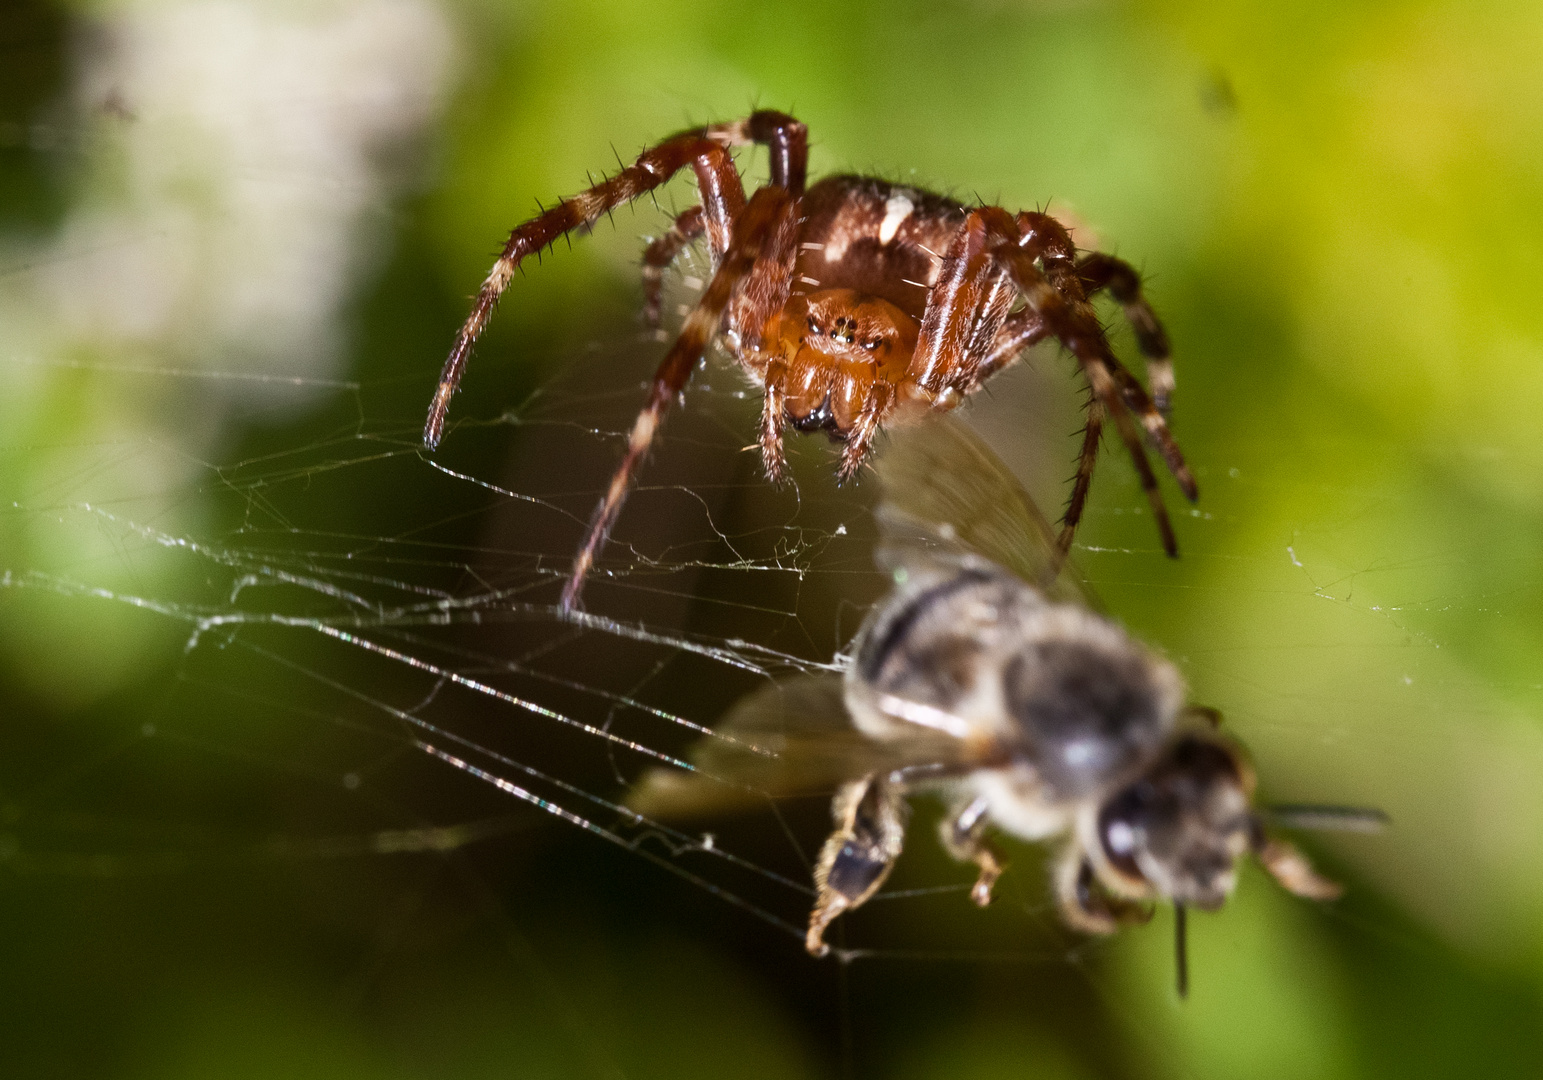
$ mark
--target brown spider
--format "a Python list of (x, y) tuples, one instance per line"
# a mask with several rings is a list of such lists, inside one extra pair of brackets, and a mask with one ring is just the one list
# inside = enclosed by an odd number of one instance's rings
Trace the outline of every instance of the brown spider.
[[(423, 434), (431, 450), (441, 438), (449, 401), (459, 383), (472, 347), (521, 261), (573, 229), (586, 229), (608, 211), (660, 186), (688, 164), (696, 174), (702, 204), (684, 211), (644, 255), (645, 318), (658, 321), (662, 272), (687, 245), (705, 233), (716, 269), (657, 372), (630, 434), (627, 450), (589, 524), (562, 596), (563, 607), (573, 607), (663, 417), (716, 337), (765, 392), (759, 442), (769, 479), (785, 478), (782, 427), (823, 431), (844, 444), (838, 471), (843, 480), (853, 477), (867, 457), (879, 426), (892, 418), (952, 408), (1029, 346), (1051, 335), (1076, 357), (1092, 389), (1080, 459), (1057, 544), (1064, 554), (1083, 512), (1105, 420), (1112, 416), (1147, 493), (1167, 554), (1177, 555), (1176, 541), (1142, 444), (1138, 421), (1187, 497), (1194, 501), (1198, 489), (1163, 419), (1173, 381), (1166, 334), (1140, 293), (1138, 274), (1125, 262), (1096, 252), (1079, 258), (1065, 227), (1047, 214), (978, 207), (874, 178), (833, 175), (806, 189), (806, 125), (780, 112), (759, 111), (740, 121), (687, 130), (642, 153), (634, 164), (514, 229), (485, 281), (446, 361)], [(1121, 305), (1144, 353), (1157, 404), (1112, 353), (1088, 296), (1106, 287)], [(728, 148), (755, 144), (769, 148), (771, 181), (748, 199)]]

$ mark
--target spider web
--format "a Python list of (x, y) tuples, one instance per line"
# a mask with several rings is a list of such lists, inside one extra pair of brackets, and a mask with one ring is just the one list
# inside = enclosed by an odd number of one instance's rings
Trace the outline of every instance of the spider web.
[[(546, 820), (616, 846), (797, 939), (812, 896), (808, 851), (825, 830), (823, 806), (802, 816), (800, 837), (774, 804), (749, 792), (747, 805), (774, 824), (781, 857), (751, 835), (742, 855), (714, 830), (694, 830), (637, 815), (623, 806), (627, 787), (644, 767), (690, 768), (682, 753), (729, 703), (769, 679), (839, 668), (835, 655), (886, 582), (871, 566), (870, 489), (837, 491), (823, 441), (799, 440), (800, 483), (778, 492), (758, 479), (759, 460), (738, 451), (756, 404), (725, 360), (702, 372), (670, 426), (588, 590), (588, 611), (564, 612), (554, 603), (578, 536), (659, 348), (642, 339), (598, 346), (520, 405), (491, 420), (464, 419), (442, 454), (423, 453), (414, 428), (380, 430), (362, 415), (356, 427), (295, 449), (226, 464), (202, 463), (188, 488), (99, 501), (74, 500), (67, 482), (6, 515), (36, 548), (89, 535), (107, 538), (106, 572), (95, 576), (84, 559), (69, 573), (14, 566), (0, 577), (0, 588), (58, 603), (128, 609), (180, 643), (168, 680), (173, 697), (146, 715), (142, 739), (220, 746), (207, 720), (232, 702), (255, 723), (346, 729), (363, 756), (325, 780), (351, 793), (371, 788), (384, 760), (422, 772), (446, 766)], [(476, 822), (381, 831), (348, 839), (273, 838), (264, 848), (285, 856), (445, 850), (476, 842), (508, 827), (496, 817)], [(350, 492), (410, 490), (416, 497), (369, 507), (372, 532), (332, 520)], [(167, 503), (195, 503), (220, 526), (176, 533), (137, 513), (147, 503), (161, 516)], [(81, 857), (89, 866), (180, 865), (189, 853), (96, 853)], [(12, 854), (13, 865), (64, 870), (70, 859), (29, 846)], [(964, 892), (968, 881), (889, 891), (878, 899)], [(582, 460), (589, 486), (551, 473), (548, 462)], [(144, 446), (116, 445), (97, 450), (107, 460), (145, 452)], [(118, 370), (113, 375), (178, 380), (184, 372)], [(168, 582), (163, 592), (135, 592), (134, 579)], [(847, 958), (907, 951), (852, 949)], [(597, 394), (584, 388), (615, 381), (617, 389)], [(484, 470), (510, 447), (501, 470)]]

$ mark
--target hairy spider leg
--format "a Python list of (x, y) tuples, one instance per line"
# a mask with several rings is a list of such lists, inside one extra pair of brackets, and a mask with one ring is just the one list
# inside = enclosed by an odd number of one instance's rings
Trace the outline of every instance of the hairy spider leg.
[(959, 227), (944, 254), (937, 278), (931, 287), (907, 378), (937, 405), (949, 395), (957, 397), (975, 388), (980, 383), (980, 367), (989, 358), (971, 351), (979, 342), (981, 317), (988, 301), (997, 295), (1002, 269), (988, 253), (988, 233), (980, 211), (970, 213)]
[(704, 136), (727, 146), (745, 146), (756, 144), (767, 146), (769, 153), (769, 178), (772, 185), (785, 188), (795, 195), (801, 195), (806, 188), (808, 146), (806, 125), (787, 114), (769, 110), (760, 110), (741, 120), (695, 129)]
[(977, 369), (977, 382), (983, 383), (1014, 361), (1021, 353), (1038, 343), (1049, 335), (1042, 315), (1028, 308), (1023, 308), (1010, 314), (998, 330), (990, 346), (986, 356)]
[(1169, 413), (1175, 381), (1167, 333), (1141, 292), (1141, 276), (1127, 263), (1110, 255), (1094, 252), (1077, 261), (1076, 271), (1088, 298), (1105, 288), (1118, 304), (1134, 332), (1138, 346), (1143, 355), (1155, 405), (1165, 416)]
[(482, 286), (468, 318), (462, 326), (448, 356), (424, 427), (423, 443), (431, 449), (439, 444), (450, 399), (461, 379), (475, 341), (485, 327), (499, 299), (523, 260), (573, 230), (591, 226), (600, 216), (667, 182), (683, 167), (691, 165), (696, 174), (704, 208), (705, 226), (718, 254), (726, 244), (733, 220), (744, 205), (745, 197), (740, 177), (722, 142), (693, 131), (677, 135), (643, 152), (631, 166), (515, 228)]
[(758, 437), (764, 469), (770, 483), (780, 483), (786, 478), (787, 470), (783, 436), (786, 396), (780, 380), (767, 378), (764, 383), (763, 406)]
[[(992, 314), (1008, 307), (1019, 288), (988, 250), (991, 240), (981, 220), (972, 227), (968, 217), (955, 235), (931, 293), (917, 354), (929, 350), (912, 368), (916, 381), (931, 392), (949, 386), (967, 395), (1050, 332), (1044, 314), (1028, 306), (998, 320)], [(1020, 214), (1015, 223), (1020, 229), (1019, 244), (1034, 258), (1043, 260), (1049, 281), (1060, 289), (1075, 272), (1072, 261), (1076, 251), (1064, 229), (1052, 233), (1037, 225), (1040, 215)]]
[[(1102, 398), (1092, 394), (1086, 404), (1082, 446), (1079, 453), (1072, 489), (1061, 522), (1061, 529), (1056, 541), (1057, 550), (1063, 557), (1069, 553), (1074, 535), (1084, 512), (1101, 443), (1105, 412)], [(1159, 518), (1159, 529), (1165, 518)]]
[[(806, 183), (807, 163), (807, 127), (787, 114), (771, 111), (760, 111), (742, 120), (695, 129), (688, 133), (728, 146), (767, 145), (770, 152), (770, 184), (788, 189), (796, 195), (802, 194)], [(709, 199), (707, 204), (715, 212), (705, 215), (701, 206), (690, 208), (678, 216), (668, 232), (651, 243), (645, 251), (642, 275), (645, 296), (643, 318), (646, 325), (656, 328), (660, 322), (663, 273), (686, 246), (707, 231), (711, 234), (710, 245), (715, 262), (725, 251), (732, 226), (732, 215), (724, 216), (718, 209), (725, 204), (723, 200)]]
[[(1095, 400), (1115, 404), (1088, 411), (1078, 471), (1056, 546), (1065, 555), (1085, 506), (1106, 413), (1118, 410), (1122, 400), (1104, 366), (1113, 360), (1091, 307), (1086, 302), (1072, 261), (1076, 249), (1063, 228), (1046, 215), (1022, 214), (1015, 220), (998, 207), (984, 207), (969, 213), (951, 242), (929, 300), (911, 370), (911, 380), (935, 399), (949, 391), (966, 394), (1007, 359), (1002, 334), (1012, 325), (1010, 341), (1054, 333), (1077, 357), (1095, 391)], [(1025, 298), (1027, 315), (1007, 316), (985, 356), (974, 358), (982, 312), (1004, 271)], [(1159, 496), (1135, 432), (1127, 417), (1121, 433), (1136, 440), (1133, 456), (1154, 511), (1165, 551), (1176, 555), (1176, 540)], [(1013, 266), (1025, 266), (1031, 275), (1028, 286)], [(1010, 261), (999, 253), (1009, 247), (1015, 254)], [(1044, 261), (1044, 274), (1034, 265), (1035, 259)]]
[[(1160, 321), (1141, 293), (1139, 275), (1129, 264), (1096, 251), (1077, 261), (1076, 270), (1086, 297), (1090, 300), (1106, 288), (1121, 306), (1123, 313), (1132, 326), (1146, 361), (1153, 388), (1154, 404), (1167, 415), (1174, 381), (1167, 334)], [(983, 383), (1014, 360), (1019, 354), (1049, 336), (1043, 318), (1031, 309), (1022, 308), (1007, 317), (991, 345), (987, 358), (978, 368), (977, 381)]]
[(606, 541), (630, 489), (636, 471), (646, 455), (668, 407), (683, 391), (696, 365), (719, 330), (720, 323), (737, 286), (755, 270), (761, 255), (778, 244), (787, 245), (796, 226), (794, 197), (783, 187), (772, 186), (758, 189), (736, 221), (728, 248), (699, 302), (687, 318), (681, 332), (655, 372), (648, 399), (630, 432), (626, 451), (590, 521), (561, 598), (563, 609), (575, 609), (593, 562)]
[[(929, 305), (912, 369), (917, 385), (934, 394), (971, 388), (977, 366), (966, 353), (977, 302), (972, 303), (970, 293), (980, 296), (991, 276), (1005, 268), (1021, 291), (1028, 308), (1042, 315), (1050, 331), (1077, 357), (1095, 392), (1119, 426), (1152, 504), (1166, 551), (1173, 556), (1178, 549), (1138, 435), (1126, 412), (1129, 394), (1115, 384), (1117, 364), (1069, 261), (1075, 249), (1064, 229), (1048, 215), (1022, 214), (1016, 221), (998, 207), (984, 207), (971, 212), (951, 244)], [(1179, 480), (1187, 495), (1194, 484), (1174, 446)], [(1045, 260), (1045, 273), (1035, 265), (1036, 257)], [(1097, 439), (1085, 440), (1085, 450), (1090, 442), (1096, 453)], [(1086, 495), (1074, 489), (1074, 500)], [(1176, 462), (1165, 453), (1171, 468)], [(1080, 503), (1073, 509), (1080, 518)]]
[[(917, 382), (935, 394), (952, 385), (967, 394), (1018, 356), (1023, 349), (1050, 335), (1050, 325), (1044, 312), (1030, 305), (1005, 317), (978, 362), (972, 356), (980, 351), (979, 331), (984, 308), (990, 308), (1003, 284), (1015, 290), (1017, 286), (991, 255), (985, 218), (972, 213), (961, 226), (944, 257), (944, 264), (931, 294), (912, 372)], [(1103, 411), (1089, 407), (1079, 468), (1057, 543), (1059, 554), (1066, 554), (1086, 500), (1102, 428)], [(1064, 278), (1072, 249), (1054, 236), (1048, 238), (1021, 217), (1013, 226), (1029, 224), (1017, 238), (1031, 258), (1043, 258), (1049, 274)], [(1059, 565), (1046, 569), (1047, 578), (1053, 578)]]
[[(1165, 552), (1170, 557), (1177, 557), (1178, 549), (1176, 537), (1160, 493), (1159, 486), (1141, 442), (1140, 436), (1128, 412), (1118, 405), (1108, 408), (1126, 445), (1141, 486), (1148, 498), (1159, 532)], [(1089, 369), (1089, 378), (1096, 396), (1105, 401), (1113, 400), (1123, 404), (1106, 368), (1100, 365)]]
[[(1019, 246), (1030, 252), (1044, 252), (1045, 279), (1072, 303), (1073, 309), (1099, 326), (1088, 302), (1091, 295), (1084, 287), (1083, 263), (1073, 264), (1077, 249), (1062, 224), (1047, 213), (1027, 212), (1018, 214), (1016, 221), (1022, 236)], [(1139, 382), (1112, 353), (1100, 328), (1098, 333), (1104, 364), (1117, 384), (1129, 413), (1139, 419), (1187, 498), (1193, 501), (1199, 494), (1163, 416)], [(1147, 322), (1154, 331), (1142, 340), (1142, 348), (1167, 355), (1167, 337), (1151, 310), (1139, 296), (1139, 278), (1133, 269), (1119, 260), (1100, 255), (1102, 271), (1108, 273), (1111, 292), (1124, 306), (1130, 298), (1131, 309), (1126, 310), (1140, 337)]]
[[(1089, 299), (1106, 288), (1120, 305), (1135, 332), (1153, 384), (1154, 402), (1160, 411), (1167, 413), (1174, 383), (1167, 334), (1141, 293), (1139, 275), (1126, 262), (1101, 253), (1092, 253), (1077, 261), (1075, 269), (1085, 295)], [(1096, 397), (1088, 401), (1081, 449), (1071, 494), (1067, 501), (1056, 546), (1064, 556), (1068, 551), (1083, 514), (1100, 445), (1105, 414), (1101, 401)], [(977, 382), (985, 381), (1049, 334), (1043, 317), (1027, 306), (1011, 314), (998, 332), (986, 360), (978, 367)]]
[(644, 295), (642, 314), (643, 321), (649, 328), (657, 328), (661, 321), (663, 274), (685, 247), (704, 234), (706, 227), (706, 220), (701, 206), (693, 206), (676, 217), (669, 230), (648, 245), (644, 253), (641, 273)]
[[(1041, 260), (1046, 280), (1062, 294), (1075, 296), (1080, 292), (1085, 300), (1090, 297), (1075, 266), (1076, 248), (1070, 236), (1057, 220), (1040, 212), (1018, 214), (1014, 221), (1020, 233), (1019, 247)], [(1069, 554), (1074, 535), (1084, 513), (1102, 440), (1103, 427), (1107, 414), (1101, 398), (1091, 392), (1086, 403), (1082, 446), (1079, 453), (1072, 488), (1063, 513), (1060, 532), (1056, 541), (1057, 550), (1063, 558)], [(1170, 542), (1165, 512), (1158, 511), (1158, 528), (1164, 535), (1165, 550), (1172, 554), (1176, 546)], [(1136, 468), (1141, 472), (1144, 461)]]
[[(1100, 447), (1105, 414), (1102, 402), (1095, 396), (1085, 403), (1083, 438), (1072, 486), (1061, 521), (1061, 529), (1055, 540), (1057, 554), (1063, 558), (1069, 553), (1074, 535), (1084, 511)], [(977, 379), (983, 382), (1012, 362), (1024, 351), (1050, 335), (1045, 320), (1038, 312), (1026, 307), (1010, 314), (998, 332), (989, 352), (977, 371)], [(1061, 560), (1057, 559), (1043, 571), (1045, 584), (1051, 582), (1060, 570)]]
[(838, 468), (838, 480), (842, 482), (848, 481), (856, 475), (869, 453), (882, 421), (893, 407), (897, 397), (894, 385), (882, 379), (876, 379), (870, 389), (867, 397), (847, 436)]
[[(1114, 356), (1075, 273), (1058, 275), (1055, 284), (1036, 266), (1032, 252), (1020, 244), (1021, 232), (1000, 208), (984, 208), (971, 214), (980, 216), (991, 237), (990, 252), (1010, 273), (1031, 309), (1042, 312), (1051, 331), (1078, 360), (1096, 396), (1103, 402), (1105, 413), (1113, 418), (1126, 444), (1152, 508), (1165, 550), (1171, 556), (1177, 556), (1177, 543), (1134, 420), (1138, 417), (1185, 495), (1192, 501), (1199, 495), (1197, 487), (1163, 419), (1142, 387)], [(1020, 220), (1032, 219), (1034, 229), (1048, 233), (1063, 250), (1071, 250), (1071, 242), (1060, 225), (1046, 215), (1020, 215)]]

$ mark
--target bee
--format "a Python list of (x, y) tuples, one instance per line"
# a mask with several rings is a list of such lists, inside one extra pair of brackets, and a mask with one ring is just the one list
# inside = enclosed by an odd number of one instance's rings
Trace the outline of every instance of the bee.
[(1336, 899), (1342, 888), (1317, 873), (1304, 855), (1269, 826), (1373, 830), (1384, 822), (1378, 811), (1341, 807), (1256, 808), (1256, 776), (1240, 744), (1219, 732), (1220, 713), (1188, 702), (1178, 668), (1109, 618), (1063, 560), (1049, 524), (1002, 462), (963, 424), (945, 417), (893, 438), (875, 465), (880, 485), (878, 564), (891, 575), (895, 588), (869, 614), (840, 661), (841, 675), (804, 676), (771, 684), (739, 701), (692, 754), (697, 774), (655, 769), (630, 796), (632, 810), (658, 816), (733, 801), (737, 783), (760, 793), (787, 794), (833, 789), (833, 831), (819, 853), (805, 947), (816, 957), (830, 952), (823, 938), (833, 920), (867, 902), (883, 884), (903, 851), (911, 795), (935, 792), (947, 806), (940, 833), (946, 851), (978, 869), (970, 899), (985, 907), (1007, 863), (992, 834), (1061, 845), (1052, 869), (1053, 893), (1067, 925), (1097, 935), (1149, 918), (1156, 901), (1174, 904), (1180, 994), (1186, 993), (1185, 911), (1218, 909), (1236, 887), (1238, 859), (1251, 854), (1288, 892), (1315, 900)]

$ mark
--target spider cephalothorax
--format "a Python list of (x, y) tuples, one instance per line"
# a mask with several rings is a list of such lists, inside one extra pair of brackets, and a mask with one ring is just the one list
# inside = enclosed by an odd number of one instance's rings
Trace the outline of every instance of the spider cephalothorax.
[[(839, 474), (848, 479), (863, 465), (881, 424), (908, 415), (952, 408), (1030, 345), (1052, 336), (1076, 357), (1092, 389), (1081, 456), (1058, 542), (1064, 553), (1081, 518), (1105, 420), (1113, 418), (1149, 498), (1167, 553), (1176, 554), (1176, 542), (1142, 445), (1143, 434), (1157, 449), (1187, 497), (1194, 500), (1197, 488), (1163, 419), (1173, 382), (1165, 333), (1142, 297), (1135, 270), (1106, 254), (1079, 255), (1065, 228), (1048, 214), (960, 204), (952, 199), (873, 178), (833, 175), (806, 189), (807, 130), (786, 114), (764, 111), (737, 122), (691, 129), (647, 150), (629, 167), (515, 229), (485, 282), (445, 364), (423, 437), (434, 448), (474, 341), (523, 258), (666, 182), (686, 165), (696, 173), (701, 204), (685, 211), (644, 253), (645, 317), (658, 321), (662, 270), (689, 244), (705, 234), (715, 273), (656, 372), (649, 396), (632, 429), (625, 455), (592, 518), (562, 597), (572, 607), (667, 409), (710, 344), (721, 336), (724, 346), (765, 393), (759, 443), (769, 478), (784, 478), (783, 429), (822, 430), (843, 444)], [(1113, 354), (1087, 297), (1105, 288), (1121, 304), (1147, 360), (1152, 397)], [(727, 148), (754, 144), (770, 148), (770, 181), (748, 199)]]

